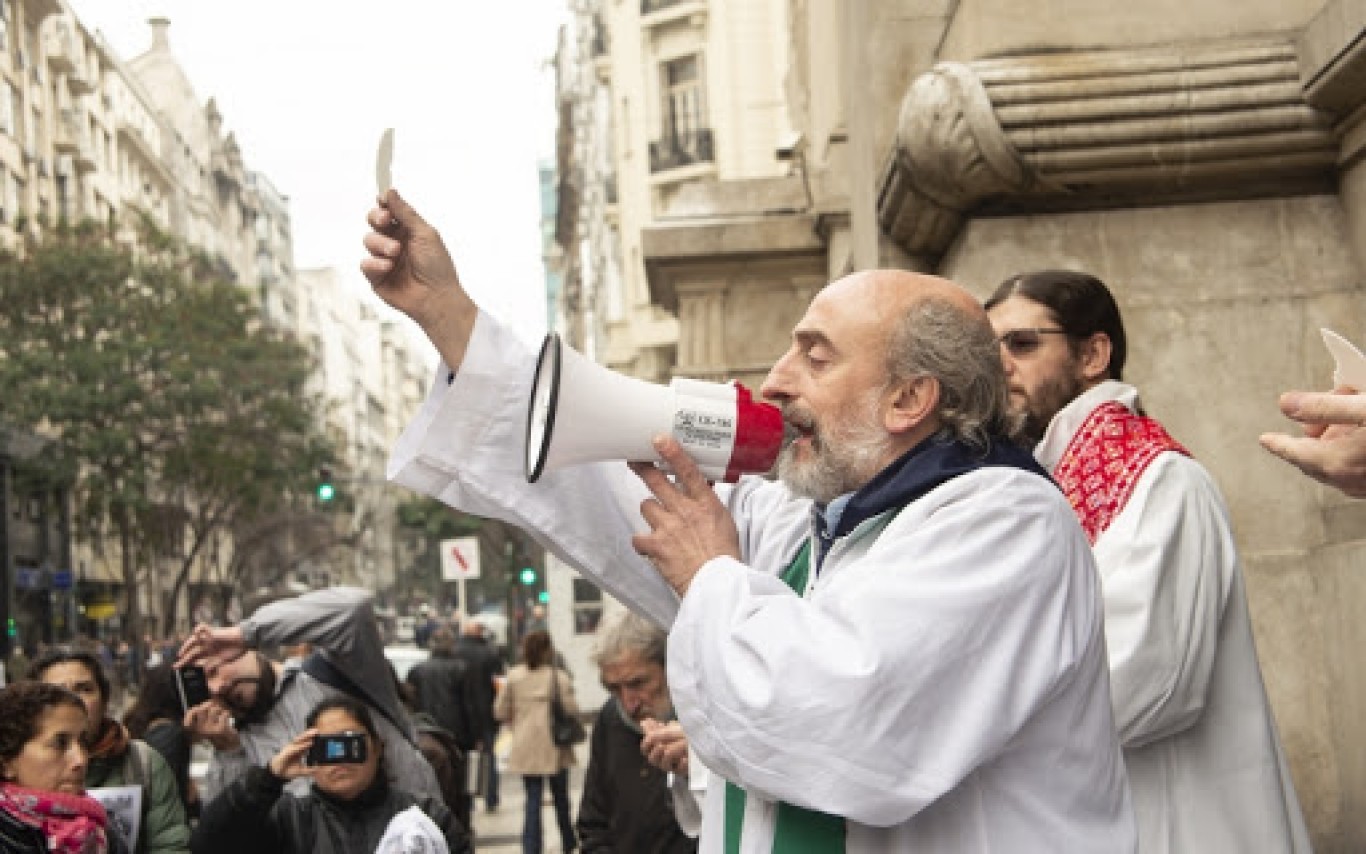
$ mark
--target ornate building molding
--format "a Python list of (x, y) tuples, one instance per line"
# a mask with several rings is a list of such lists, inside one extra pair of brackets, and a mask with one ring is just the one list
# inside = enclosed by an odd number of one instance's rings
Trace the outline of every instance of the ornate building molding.
[(1338, 148), (1329, 118), (1305, 102), (1295, 44), (1283, 41), (1025, 55), (964, 63), (942, 63), (913, 82), (903, 99), (894, 149), (884, 170), (878, 201), (879, 224), (891, 239), (911, 254), (937, 256), (947, 248), (968, 215), (1107, 208), (1123, 205), (1223, 200), (1332, 191)]

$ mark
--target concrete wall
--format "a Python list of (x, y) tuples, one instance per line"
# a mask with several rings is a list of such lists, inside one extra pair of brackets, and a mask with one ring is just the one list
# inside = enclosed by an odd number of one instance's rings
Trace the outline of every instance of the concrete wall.
[[(973, 220), (944, 259), (941, 272), (984, 296), (1011, 273), (1054, 266), (1088, 270), (1109, 283), (1121, 305), (1130, 342), (1125, 378), (1140, 387), (1146, 407), (1211, 470), (1226, 496), (1244, 563), (1250, 605), (1263, 672), (1302, 803), (1321, 851), (1360, 850), (1362, 828), (1349, 826), (1361, 803), (1366, 689), (1351, 642), (1361, 634), (1358, 617), (1366, 607), (1366, 583), (1356, 580), (1366, 561), (1366, 506), (1355, 507), (1298, 475), (1259, 448), (1258, 434), (1287, 428), (1273, 405), (1280, 390), (1331, 386), (1332, 363), (1319, 338), (1318, 327), (1328, 325), (1355, 341), (1366, 341), (1366, 279), (1353, 253), (1343, 208), (1336, 197), (1319, 197)], [(1356, 526), (1331, 519), (1354, 510)]]

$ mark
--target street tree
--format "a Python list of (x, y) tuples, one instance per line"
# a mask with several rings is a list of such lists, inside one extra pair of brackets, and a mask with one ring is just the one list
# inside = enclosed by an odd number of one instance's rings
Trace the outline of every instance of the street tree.
[(117, 241), (106, 227), (90, 223), (52, 228), (22, 253), (0, 251), (0, 418), (56, 439), (43, 450), (42, 465), (71, 485), (77, 529), (98, 535), (107, 532), (117, 542), (126, 601), (126, 631), (141, 638), (143, 617), (137, 593), (154, 567), (170, 556), (180, 559), (171, 590), (178, 594), (203, 551), (244, 520), (269, 516), (309, 495), (311, 473), (332, 454), (316, 427), (317, 402), (307, 391), (311, 361), (305, 349), (263, 324), (246, 293), (225, 275), (225, 266), (165, 235), (143, 217), (133, 241)]

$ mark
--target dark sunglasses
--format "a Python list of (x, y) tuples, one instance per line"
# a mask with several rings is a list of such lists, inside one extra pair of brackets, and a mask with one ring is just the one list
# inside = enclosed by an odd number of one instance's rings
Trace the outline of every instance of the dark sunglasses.
[(998, 336), (997, 340), (1013, 358), (1027, 356), (1038, 350), (1042, 343), (1041, 336), (1049, 334), (1067, 335), (1066, 330), (1050, 328), (1025, 328), (1010, 331)]

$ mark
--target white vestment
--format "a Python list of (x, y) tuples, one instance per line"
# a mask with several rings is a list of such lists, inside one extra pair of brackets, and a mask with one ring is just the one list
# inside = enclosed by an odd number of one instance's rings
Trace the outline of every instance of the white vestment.
[(850, 854), (893, 852), (1028, 854), (1119, 854), (1135, 850), (1133, 816), (1110, 710), (1098, 579), (1087, 542), (1063, 497), (1047, 479), (1010, 467), (981, 468), (943, 483), (899, 512), (870, 517), (834, 545), (802, 598), (778, 578), (812, 530), (812, 504), (756, 476), (719, 492), (736, 519), (744, 562), (719, 557), (702, 566), (683, 601), (631, 547), (630, 535), (647, 530), (638, 506), (649, 493), (622, 462), (564, 468), (528, 485), (523, 472), (524, 430), (534, 359), (489, 316), (480, 314), (460, 373), (448, 384), (444, 365), (429, 399), (394, 448), (390, 476), (467, 512), (501, 518), (532, 531), (550, 550), (636, 610), (671, 628), (668, 675), (677, 713), (693, 748), (712, 773), (699, 846), (704, 854), (723, 851), (725, 779), (748, 793), (741, 852), (770, 854), (777, 800), (843, 817)]
[[(1308, 836), (1262, 682), (1247, 606), (1243, 578), (1225, 506), (1213, 479), (1199, 463), (1179, 452), (1165, 451), (1155, 457), (1136, 484), (1129, 500), (1093, 544), (1103, 583), (1115, 721), (1123, 742), (1143, 854), (1201, 854), (1205, 852), (1309, 852)], [(1034, 453), (1053, 472), (1074, 436), (1095, 407), (1114, 400), (1137, 412), (1138, 391), (1122, 382), (1106, 381), (1076, 398), (1055, 417)]]

